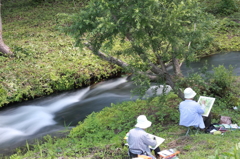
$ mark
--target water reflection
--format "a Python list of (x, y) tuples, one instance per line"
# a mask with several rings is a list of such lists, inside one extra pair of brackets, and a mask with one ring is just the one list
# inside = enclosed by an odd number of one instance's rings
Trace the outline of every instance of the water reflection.
[(185, 63), (182, 65), (181, 69), (183, 74), (186, 75), (191, 74), (189, 73), (197, 72), (206, 65), (206, 62), (208, 65), (208, 69), (206, 70), (210, 71), (212, 68), (212, 66), (218, 67), (216, 66), (222, 65), (226, 67), (227, 69), (230, 65), (233, 66), (235, 68), (234, 71), (235, 74), (239, 76), (240, 74), (240, 52), (228, 52), (230, 53), (225, 53), (213, 55), (200, 59), (200, 61), (196, 62), (192, 62), (189, 66), (188, 68)]

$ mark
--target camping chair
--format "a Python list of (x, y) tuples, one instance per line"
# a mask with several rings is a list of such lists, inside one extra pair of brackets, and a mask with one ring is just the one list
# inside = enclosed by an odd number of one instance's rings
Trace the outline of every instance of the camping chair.
[(193, 126), (189, 126), (188, 128), (187, 126), (187, 131), (185, 135), (185, 136), (189, 136), (190, 133), (192, 133), (196, 135), (197, 134), (198, 134), (200, 128), (198, 127)]
[(136, 155), (131, 153), (129, 149), (128, 152), (128, 154), (130, 158), (131, 159), (139, 159), (137, 158), (142, 159), (150, 159), (152, 158), (148, 156), (141, 154), (143, 155)]

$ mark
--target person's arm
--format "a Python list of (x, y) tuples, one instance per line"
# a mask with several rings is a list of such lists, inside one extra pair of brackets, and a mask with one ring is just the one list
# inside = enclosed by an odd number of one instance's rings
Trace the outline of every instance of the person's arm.
[(205, 106), (204, 108), (199, 104), (196, 106), (198, 114), (203, 114), (204, 112)]
[(201, 105), (200, 105), (203, 110), (205, 110), (206, 102), (207, 101), (203, 100), (201, 101)]
[(202, 110), (205, 110), (205, 106), (206, 108), (205, 104), (201, 104), (200, 106)]
[(157, 143), (157, 141), (152, 138), (147, 132), (144, 136), (144, 142), (145, 144), (150, 146), (155, 147)]

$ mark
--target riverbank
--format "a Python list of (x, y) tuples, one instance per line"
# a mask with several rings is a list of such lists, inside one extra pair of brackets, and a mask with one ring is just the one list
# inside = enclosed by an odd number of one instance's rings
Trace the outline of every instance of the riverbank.
[[(43, 144), (45, 141), (46, 143), (46, 136), (48, 136), (52, 138), (62, 139), (63, 138), (67, 138), (72, 128), (66, 128), (66, 129), (59, 131), (50, 133), (46, 135), (40, 136), (33, 139), (29, 139), (25, 141), (23, 141), (10, 147), (2, 148), (0, 150), (0, 157), (3, 158), (8, 158), (12, 155), (18, 153), (19, 151), (23, 153), (27, 153), (28, 149), (31, 150), (34, 146), (32, 145)], [(28, 148), (26, 147), (29, 146)]]

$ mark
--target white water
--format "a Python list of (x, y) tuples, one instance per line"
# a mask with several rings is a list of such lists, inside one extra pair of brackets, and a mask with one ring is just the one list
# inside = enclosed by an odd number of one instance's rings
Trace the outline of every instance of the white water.
[[(52, 132), (64, 129), (64, 126), (75, 126), (77, 122), (83, 120), (86, 116), (94, 111), (99, 111), (105, 107), (111, 105), (111, 103), (118, 103), (123, 101), (134, 100), (137, 98), (136, 96), (131, 98), (130, 90), (134, 87), (132, 83), (127, 81), (126, 78), (120, 78), (103, 82), (102, 82), (94, 86), (90, 89), (90, 87), (68, 93), (63, 93), (59, 95), (51, 96), (37, 100), (31, 101), (13, 108), (8, 109), (0, 112), (0, 148), (12, 147), (14, 145), (29, 139)], [(156, 94), (161, 94), (162, 86), (158, 87), (154, 86), (152, 88), (158, 93)], [(146, 93), (146, 95), (153, 95), (152, 91), (149, 89)], [(171, 90), (170, 86), (167, 91)]]
[(71, 94), (66, 93), (48, 100), (48, 101), (52, 103), (46, 105), (39, 103), (27, 105), (23, 105), (19, 107), (16, 108), (12, 108), (0, 113), (0, 145), (2, 145), (6, 142), (13, 139), (17, 140), (20, 137), (24, 137), (32, 135), (44, 127), (54, 125), (58, 123), (54, 120), (55, 113), (64, 108), (65, 107), (67, 107), (73, 103), (78, 102), (80, 101), (82, 96), (88, 91), (89, 91), (89, 87), (84, 89), (78, 91), (74, 93), (69, 93)]

